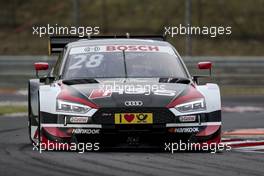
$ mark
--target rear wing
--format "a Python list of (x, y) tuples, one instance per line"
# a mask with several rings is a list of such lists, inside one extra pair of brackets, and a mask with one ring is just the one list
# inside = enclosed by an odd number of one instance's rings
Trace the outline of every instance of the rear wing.
[(162, 35), (133, 35), (131, 36), (127, 34), (128, 35), (124, 35), (104, 36), (82, 36), (84, 37), (76, 36), (50, 36), (49, 39), (49, 47), (48, 45), (49, 51), (49, 55), (58, 53), (62, 52), (65, 46), (69, 43), (77, 41), (81, 39), (86, 39), (90, 40), (97, 39), (115, 39), (113, 38), (119, 39), (123, 38), (140, 39), (144, 39), (162, 41), (166, 41), (166, 37)]

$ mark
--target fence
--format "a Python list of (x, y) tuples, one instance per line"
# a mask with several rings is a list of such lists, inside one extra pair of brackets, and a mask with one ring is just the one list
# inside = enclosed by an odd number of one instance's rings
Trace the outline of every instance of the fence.
[[(209, 60), (213, 62), (213, 80), (210, 80), (210, 82), (215, 82), (222, 86), (239, 86), (248, 87), (246, 86), (263, 87), (264, 85), (264, 57), (212, 57), (207, 56), (203, 57), (184, 57), (183, 59), (188, 67), (191, 74), (206, 74), (198, 70), (196, 64), (200, 61), (205, 61)], [(43, 61), (48, 62), (52, 65), (56, 61), (56, 57), (38, 56), (0, 56), (0, 88), (17, 88), (19, 89), (27, 87), (27, 80), (35, 77), (35, 71), (33, 65), (34, 62)]]

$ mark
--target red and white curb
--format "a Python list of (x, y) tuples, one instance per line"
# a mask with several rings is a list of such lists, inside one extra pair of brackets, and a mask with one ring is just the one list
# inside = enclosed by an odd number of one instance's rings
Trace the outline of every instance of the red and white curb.
[(232, 150), (244, 152), (264, 153), (264, 130), (263, 128), (259, 128), (257, 129), (240, 129), (223, 132), (222, 137), (222, 143), (223, 143), (231, 147), (233, 149)]
[(229, 107), (223, 106), (222, 109), (223, 112), (233, 112), (237, 113), (250, 112), (264, 112), (264, 107), (254, 106), (237, 106)]

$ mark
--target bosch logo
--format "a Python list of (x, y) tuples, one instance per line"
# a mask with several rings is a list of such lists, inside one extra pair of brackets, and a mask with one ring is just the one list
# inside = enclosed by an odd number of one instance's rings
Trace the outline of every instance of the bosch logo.
[(125, 103), (125, 106), (142, 106), (143, 104), (143, 102), (141, 101), (125, 101), (124, 105)]

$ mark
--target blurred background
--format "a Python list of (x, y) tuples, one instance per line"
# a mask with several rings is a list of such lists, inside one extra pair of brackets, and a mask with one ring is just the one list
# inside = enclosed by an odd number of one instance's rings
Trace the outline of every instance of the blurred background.
[[(1, 44), (0, 53), (3, 55), (39, 55), (47, 54), (47, 37), (41, 38), (32, 35), (32, 26), (40, 26), (49, 24), (53, 25), (57, 24), (61, 26), (100, 26), (100, 34), (123, 34), (127, 32), (134, 34), (160, 34), (164, 32), (164, 26), (176, 26), (188, 22), (194, 26), (232, 26), (232, 35), (222, 36), (216, 38), (212, 38), (208, 36), (192, 36), (192, 44), (191, 55), (229, 56), (231, 55), (240, 56), (262, 56), (264, 52), (262, 47), (264, 36), (263, 30), (264, 28), (264, 0), (258, 0), (177, 0), (128, 0), (124, 1), (120, 0), (29, 0), (0, 0), (0, 34)], [(185, 36), (179, 35), (171, 40), (181, 54), (185, 56)]]
[(177, 0), (128, 0), (124, 1), (120, 0), (29, 0), (0, 0), (0, 39), (1, 43), (0, 52), (0, 101), (12, 101), (12, 94), (21, 95), (21, 101), (25, 102), (27, 84), (27, 80), (34, 77), (33, 63), (39, 61), (46, 61), (52, 63), (56, 62), (56, 56), (48, 57), (48, 35), (40, 38), (36, 35), (32, 35), (33, 30), (32, 26), (48, 26), (46, 24), (62, 26), (100, 26), (100, 34), (112, 35), (129, 33), (132, 34), (164, 34), (164, 26), (179, 26), (179, 24), (190, 24), (193, 26), (232, 26), (232, 35), (224, 35), (214, 38), (207, 36), (191, 35), (193, 36), (178, 35), (173, 38), (168, 37), (168, 39), (176, 48), (183, 57), (192, 74), (197, 74), (196, 64), (198, 61), (211, 60), (214, 64), (212, 80), (204, 80), (207, 82), (214, 82), (219, 83), (223, 96), (257, 96), (264, 95), (264, 82), (263, 78), (264, 72), (264, 51), (263, 47), (264, 35), (264, 0)]

